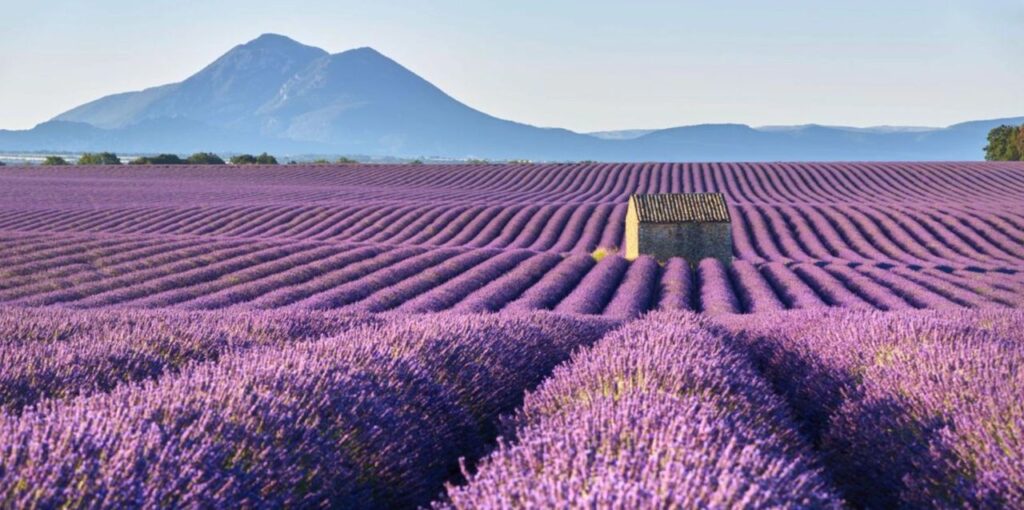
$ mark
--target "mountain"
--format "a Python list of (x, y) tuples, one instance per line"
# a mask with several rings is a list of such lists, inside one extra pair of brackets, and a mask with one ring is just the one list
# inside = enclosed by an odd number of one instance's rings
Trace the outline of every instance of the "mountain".
[[(203, 132), (193, 150), (222, 150), (261, 151), (272, 145), (286, 152), (352, 153), (374, 155), (560, 159), (572, 159), (582, 152), (597, 149), (600, 141), (562, 129), (544, 129), (492, 117), (462, 104), (422, 78), (371, 48), (360, 48), (333, 55), (278, 35), (266, 34), (246, 44), (237, 46), (202, 70), (182, 82), (140, 91), (108, 96), (60, 114), (52, 121), (82, 123), (107, 130), (106, 134), (79, 135), (60, 145), (52, 135), (44, 138), (46, 148), (72, 150), (109, 149), (123, 151), (147, 146), (147, 139), (139, 130), (157, 131), (156, 124), (163, 124), (165, 133), (176, 127)], [(189, 133), (176, 133), (174, 144), (163, 138), (148, 139), (153, 151), (188, 145)], [(0, 149), (41, 148), (30, 135), (12, 145), (10, 133), (0, 132)], [(52, 133), (54, 127), (39, 126)]]
[(713, 124), (654, 130), (629, 130), (582, 134), (563, 129), (541, 128), (494, 117), (465, 105), (391, 59), (368, 47), (332, 54), (279, 35), (267, 34), (235, 47), (209, 65), (181, 82), (103, 97), (70, 110), (28, 131), (0, 131), (0, 150), (118, 151), (123, 152), (248, 152), (269, 151), (281, 154), (360, 154), (377, 156), (557, 160), (736, 160), (975, 160), (981, 157), (987, 130), (1001, 123), (1024, 123), (1024, 118), (971, 122), (943, 128), (894, 127), (856, 128), (812, 125), (753, 128), (740, 124)]
[(88, 123), (101, 128), (120, 128), (133, 125), (148, 119), (181, 117), (221, 126), (245, 126), (259, 107), (276, 96), (284, 82), (316, 60), (329, 55), (324, 50), (300, 44), (286, 37), (270, 34), (266, 34), (246, 44), (237, 46), (197, 73), (181, 82), (148, 89), (105, 97), (78, 107), (57, 116), (52, 120)]
[(587, 135), (602, 139), (611, 140), (628, 140), (638, 138), (655, 131), (655, 129), (629, 129), (625, 130), (599, 131), (586, 133)]
[(548, 158), (571, 158), (573, 153), (600, 144), (591, 138), (562, 129), (544, 129), (495, 118), (462, 104), (422, 78), (371, 48), (360, 48), (319, 59), (284, 83), (274, 98), (259, 109), (264, 133), (289, 139), (314, 141), (326, 144), (340, 144), (349, 152), (368, 154), (516, 157), (524, 152)]
[(658, 130), (632, 140), (631, 150), (655, 160), (669, 159), (685, 153), (692, 160), (717, 161), (800, 161), (877, 161), (982, 160), (988, 130), (1003, 124), (1024, 125), (1024, 117), (1013, 117), (956, 124), (945, 128), (917, 129), (886, 129), (831, 127), (816, 125), (794, 126), (783, 129), (758, 129), (740, 124), (700, 125)]
[[(933, 131), (942, 128), (919, 126), (893, 126), (886, 125), (882, 126), (860, 127), (838, 126), (821, 126), (830, 128), (848, 131), (874, 133), (916, 132)], [(807, 124), (803, 125), (777, 125), (761, 126), (754, 128), (763, 131), (788, 131), (797, 130), (818, 125), (815, 124)]]

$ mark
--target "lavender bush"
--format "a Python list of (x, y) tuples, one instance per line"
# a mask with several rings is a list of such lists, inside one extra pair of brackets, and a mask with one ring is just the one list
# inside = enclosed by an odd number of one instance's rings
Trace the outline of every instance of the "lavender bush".
[(427, 502), (457, 469), (458, 457), (479, 455), (493, 434), (498, 415), (516, 408), (525, 390), (536, 384), (574, 348), (602, 336), (614, 322), (574, 320), (551, 315), (508, 316), (435, 315), (355, 328), (335, 338), (233, 354), (214, 364), (197, 365), (182, 373), (88, 397), (48, 402), (18, 416), (0, 412), (0, 501), (4, 506), (25, 507), (283, 506), (408, 507)]
[(658, 291), (659, 299), (658, 309), (668, 311), (677, 310), (692, 310), (691, 293), (694, 287), (693, 274), (688, 262), (681, 258), (672, 258), (664, 266)]
[(796, 431), (784, 404), (759, 377), (747, 358), (710, 330), (708, 322), (693, 314), (653, 313), (604, 338), (592, 348), (575, 355), (527, 398), (508, 425), (513, 438), (501, 442), (498, 450), (484, 460), (465, 486), (449, 485), (447, 500), (440, 505), (458, 508), (500, 508), (507, 507), (552, 508), (763, 507), (786, 506), (840, 507), (812, 453)]
[(819, 444), (839, 485), (852, 503), (865, 506), (1016, 507), (1024, 504), (1024, 448), (1019, 431), (1024, 423), (1024, 408), (1020, 399), (1024, 386), (1020, 368), (1024, 360), (1024, 317), (1018, 312), (977, 311), (880, 313), (876, 312), (841, 313), (833, 311), (738, 317), (723, 320), (745, 339), (776, 388), (793, 405), (809, 437)]
[(741, 306), (736, 295), (733, 291), (728, 272), (722, 263), (716, 259), (706, 259), (701, 261), (697, 267), (697, 277), (700, 284), (700, 305), (703, 312), (711, 314), (722, 314), (737, 313), (741, 312)]
[(284, 313), (272, 312), (231, 314), (123, 311), (75, 311), (56, 309), (32, 309), (0, 308), (0, 410), (18, 414), (22, 408), (48, 398), (61, 399), (110, 390), (121, 384), (154, 378), (168, 372), (175, 372), (195, 362), (214, 361), (227, 353), (238, 352), (260, 346), (280, 346), (337, 334), (352, 327), (381, 321), (368, 316), (316, 313)]
[(605, 308), (621, 281), (629, 266), (626, 260), (617, 256), (607, 256), (597, 263), (594, 267), (579, 283), (572, 292), (561, 301), (554, 310), (559, 312), (585, 314), (600, 314)]

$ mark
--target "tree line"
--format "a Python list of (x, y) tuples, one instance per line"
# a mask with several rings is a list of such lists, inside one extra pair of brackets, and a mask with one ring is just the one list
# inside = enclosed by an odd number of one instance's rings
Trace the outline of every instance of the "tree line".
[(991, 130), (987, 136), (988, 145), (984, 148), (985, 152), (985, 159), (989, 161), (1024, 161), (1024, 125), (1018, 126), (1002, 125)]
[[(133, 165), (214, 165), (279, 165), (278, 161), (274, 156), (264, 152), (258, 155), (246, 154), (240, 154), (232, 156), (226, 161), (215, 153), (207, 152), (198, 152), (184, 158), (174, 154), (161, 154), (153, 156), (140, 156), (131, 160), (126, 164)], [(117, 154), (110, 152), (100, 152), (94, 153), (88, 152), (80, 155), (74, 163), (61, 156), (48, 156), (40, 163), (45, 166), (84, 165), (120, 165), (124, 163)], [(340, 157), (332, 162), (325, 159), (318, 159), (308, 162), (312, 164), (359, 164), (358, 160), (345, 157)], [(297, 164), (297, 161), (289, 161), (288, 164)], [(417, 160), (412, 163), (422, 163)]]
[[(161, 154), (154, 156), (140, 156), (129, 161), (129, 165), (223, 165), (229, 163), (233, 165), (249, 165), (253, 164), (268, 165), (277, 165), (278, 161), (275, 157), (265, 152), (258, 155), (246, 154), (241, 154), (230, 157), (227, 162), (216, 154), (208, 152), (197, 152), (184, 159), (175, 154)], [(98, 153), (84, 153), (78, 158), (76, 165), (120, 165), (123, 161), (113, 152), (100, 152)], [(60, 156), (47, 156), (41, 165), (52, 166), (71, 165), (65, 158)]]
[[(216, 154), (209, 152), (197, 152), (184, 159), (175, 154), (161, 154), (154, 156), (143, 156), (132, 159), (128, 164), (133, 165), (177, 165), (181, 164), (202, 165), (223, 165), (229, 163), (233, 165), (278, 165), (276, 157), (264, 152), (258, 155), (242, 154), (231, 156), (227, 162)], [(991, 130), (987, 136), (987, 145), (983, 148), (986, 161), (1024, 161), (1024, 126), (1001, 125)], [(116, 154), (109, 152), (100, 152), (96, 153), (83, 153), (77, 160), (77, 165), (119, 165), (123, 163)], [(68, 161), (60, 156), (47, 156), (41, 164), (51, 166), (70, 165)], [(350, 158), (341, 157), (335, 162), (339, 164), (358, 163)], [(330, 163), (322, 158), (311, 162), (316, 165)], [(486, 163), (484, 160), (470, 160), (469, 163)], [(421, 160), (412, 160), (410, 164), (422, 164)]]

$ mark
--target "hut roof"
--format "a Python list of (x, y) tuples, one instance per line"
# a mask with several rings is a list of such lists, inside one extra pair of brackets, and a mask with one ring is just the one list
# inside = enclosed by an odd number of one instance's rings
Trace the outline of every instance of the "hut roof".
[(724, 195), (720, 193), (672, 193), (668, 194), (635, 194), (630, 197), (631, 201), (635, 203), (638, 220), (642, 223), (721, 222), (730, 223), (730, 218)]

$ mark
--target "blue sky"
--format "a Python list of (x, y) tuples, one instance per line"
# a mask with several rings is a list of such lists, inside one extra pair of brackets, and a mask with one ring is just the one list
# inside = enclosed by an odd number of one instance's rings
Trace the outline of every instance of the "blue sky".
[(81, 103), (104, 95), (182, 80), (232, 47), (270, 31), (334, 52), (361, 46), (372, 46), (471, 106), (500, 117), (545, 126), (559, 126), (579, 131), (663, 127), (710, 122), (738, 122), (750, 124), (941, 125), (972, 119), (1024, 115), (1024, 0), (720, 1), (459, 1), (451, 0), (366, 2), (319, 0), (289, 2), (160, 0), (0, 0), (0, 128), (27, 128)]

